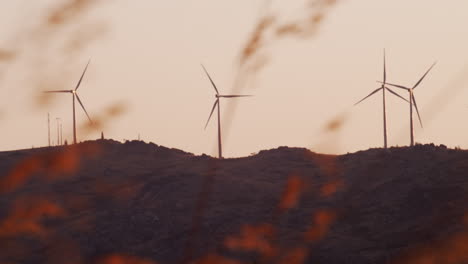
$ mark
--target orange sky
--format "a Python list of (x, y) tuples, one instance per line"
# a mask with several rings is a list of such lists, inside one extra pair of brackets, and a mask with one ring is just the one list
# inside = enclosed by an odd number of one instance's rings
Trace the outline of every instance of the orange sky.
[[(0, 149), (5, 150), (47, 145), (47, 111), (53, 119), (62, 117), (65, 136), (71, 141), (71, 99), (69, 95), (56, 95), (48, 106), (37, 107), (36, 96), (41, 89), (71, 89), (75, 84), (87, 60), (93, 58), (79, 93), (91, 116), (99, 116), (111, 105), (122, 102), (127, 106), (124, 114), (111, 120), (104, 131), (106, 136), (117, 140), (142, 138), (146, 141), (195, 153), (216, 155), (216, 119), (203, 129), (214, 99), (214, 92), (199, 64), (204, 63), (223, 94), (232, 91), (238, 54), (255, 26), (263, 1), (244, 0), (232, 1), (156, 1), (152, 0), (130, 1), (102, 1), (60, 29), (45, 30), (38, 25), (45, 14), (64, 1), (50, 0), (32, 4), (25, 0), (0, 2), (0, 23), (8, 26), (0, 29), (0, 48), (21, 51), (14, 61), (0, 63), (0, 122), (2, 137)], [(388, 81), (411, 86), (436, 59), (438, 64), (415, 92), (425, 128), (416, 127), (416, 141), (468, 148), (468, 125), (464, 121), (468, 108), (468, 65), (467, 1), (406, 0), (342, 0), (327, 13), (318, 33), (310, 39), (287, 38), (278, 40), (269, 50), (269, 62), (253, 83), (242, 91), (256, 97), (238, 99), (228, 135), (224, 139), (224, 153), (227, 157), (244, 156), (257, 151), (284, 145), (311, 148), (314, 152), (343, 153), (382, 146), (382, 114), (380, 94), (356, 107), (351, 106), (377, 87), (382, 75), (382, 49), (387, 48)], [(388, 101), (388, 129), (390, 145), (409, 145), (409, 111), (405, 103), (391, 96)], [(286, 21), (301, 17), (305, 0), (273, 4), (272, 10)], [(345, 116), (345, 123), (339, 131), (331, 134), (322, 132), (327, 123), (339, 115)], [(86, 136), (78, 134), (80, 140), (98, 138), (97, 132)], [(80, 123), (86, 122), (84, 113), (78, 108), (77, 117)], [(222, 113), (229, 107), (233, 100), (222, 100)], [(91, 39), (96, 35), (96, 39), (80, 43), (75, 36)], [(57, 136), (52, 122), (52, 137)]]

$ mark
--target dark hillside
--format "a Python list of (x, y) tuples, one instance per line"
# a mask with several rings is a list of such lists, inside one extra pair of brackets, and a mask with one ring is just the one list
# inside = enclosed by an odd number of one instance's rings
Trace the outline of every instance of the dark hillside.
[(405, 263), (428, 254), (438, 257), (453, 248), (457, 257), (468, 259), (465, 223), (468, 206), (468, 151), (448, 149), (443, 146), (421, 145), (410, 148), (372, 149), (342, 156), (320, 155), (305, 149), (281, 147), (277, 149), (262, 151), (254, 156), (219, 161), (207, 156), (196, 156), (182, 151), (136, 141), (123, 143), (108, 140), (82, 143), (75, 147), (55, 148), (0, 152), (0, 218), (0, 263), (88, 263), (110, 254), (130, 255), (163, 263), (174, 263), (186, 256), (200, 257), (215, 253), (247, 263), (267, 262), (288, 263), (305, 258), (307, 263)]

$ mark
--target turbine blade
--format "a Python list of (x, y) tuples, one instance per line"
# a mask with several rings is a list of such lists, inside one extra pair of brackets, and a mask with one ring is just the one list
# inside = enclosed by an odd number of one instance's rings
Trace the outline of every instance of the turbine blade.
[(221, 95), (218, 97), (229, 98), (244, 97), (250, 97), (254, 95)]
[(422, 81), (433, 67), (434, 67), (437, 62), (434, 62), (424, 74), (420, 79), (414, 86), (413, 89), (417, 87)]
[(356, 103), (355, 102), (354, 106), (360, 103), (377, 92), (383, 88), (381, 87), (375, 90), (365, 97)]
[(89, 60), (79, 80), (79, 81), (76, 86), (74, 90), (76, 91), (79, 87), (86, 72), (90, 62), (90, 60)]
[(51, 90), (47, 91), (44, 91), (44, 93), (70, 93), (73, 91), (71, 90)]
[(213, 86), (216, 92), (216, 94), (218, 94), (219, 96), (219, 92), (214, 82), (209, 74), (203, 64), (201, 64), (201, 65), (209, 79)]
[(214, 104), (212, 108), (211, 112), (205, 126), (205, 130), (210, 120), (215, 109), (219, 102), (219, 99), (217, 99)]
[(79, 103), (87, 116), (91, 124), (92, 123), (93, 123), (84, 106), (77, 93), (76, 96), (76, 97)]
[(386, 59), (385, 50), (384, 48), (383, 54), (384, 58), (383, 59), (384, 65), (384, 69), (383, 82), (385, 85), (386, 81)]
[[(385, 85), (389, 85), (394, 87), (406, 90), (409, 90), (410, 88), (400, 85), (389, 83), (385, 83)], [(376, 81), (379, 83), (384, 84), (384, 83), (380, 81)]]
[(389, 92), (400, 98), (409, 103), (409, 101), (403, 97), (401, 96), (400, 95), (389, 88), (387, 87), (385, 87)]
[(418, 117), (421, 127), (422, 129), (423, 127), (423, 126), (420, 115), (417, 105), (414, 95), (413, 93), (411, 96), (416, 110)]

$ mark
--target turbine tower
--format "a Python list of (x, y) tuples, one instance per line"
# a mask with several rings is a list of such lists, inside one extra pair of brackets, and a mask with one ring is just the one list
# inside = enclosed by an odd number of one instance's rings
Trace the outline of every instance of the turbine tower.
[(60, 145), (63, 145), (63, 134), (62, 131), (63, 133), (62, 126), (62, 121), (60, 124)]
[(92, 121), (87, 112), (83, 104), (78, 95), (77, 91), (80, 86), (81, 83), (84, 76), (89, 65), (90, 61), (89, 60), (75, 88), (76, 89), (70, 90), (59, 90), (45, 91), (45, 93), (71, 93), (73, 98), (73, 105), (72, 103), (73, 109), (73, 144), (77, 144), (76, 129), (76, 125), (75, 106), (75, 102), (77, 99), (79, 103), (84, 111), (90, 122), (91, 123), (93, 122)]
[(60, 146), (61, 145), (60, 138), (60, 123), (61, 119), (60, 118), (56, 118), (57, 126), (57, 146)]
[(384, 49), (383, 60), (383, 81), (381, 87), (380, 87), (373, 91), (368, 95), (353, 105), (356, 105), (360, 103), (369, 97), (378, 92), (382, 89), (383, 109), (383, 124), (384, 144), (384, 148), (387, 149), (387, 129), (386, 108), (386, 90), (398, 97), (408, 102), (408, 101), (398, 94), (392, 90), (385, 86), (386, 82), (386, 60), (385, 51)]
[(219, 159), (223, 159), (222, 152), (222, 146), (221, 131), (221, 127), (220, 106), (220, 98), (229, 98), (246, 97), (253, 96), (251, 95), (223, 95), (219, 94), (219, 92), (214, 82), (204, 66), (202, 65), (201, 65), (206, 74), (210, 81), (216, 93), (215, 96), (216, 99), (214, 103), (210, 114), (205, 126), (205, 130), (207, 126), (215, 109), (217, 108), (218, 124), (218, 151)]
[(435, 66), (436, 62), (434, 62), (413, 87), (409, 88), (401, 85), (386, 83), (387, 84), (394, 87), (406, 90), (409, 94), (410, 110), (410, 146), (414, 146), (414, 138), (413, 117), (413, 103), (415, 108), (422, 129), (422, 126), (423, 128), (422, 121), (420, 115), (415, 98), (414, 93), (414, 89), (419, 86), (419, 85), (426, 76), (434, 66)]
[(48, 113), (48, 143), (49, 147), (51, 146), (50, 131), (50, 113)]

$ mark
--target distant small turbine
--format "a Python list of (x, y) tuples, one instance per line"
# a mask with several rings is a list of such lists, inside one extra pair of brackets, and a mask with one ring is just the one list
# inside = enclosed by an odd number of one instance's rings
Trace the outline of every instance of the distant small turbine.
[(51, 145), (50, 130), (50, 113), (48, 113), (48, 144), (50, 148)]
[(92, 121), (87, 112), (84, 106), (77, 93), (78, 88), (79, 88), (83, 78), (89, 65), (90, 61), (89, 60), (76, 86), (74, 90), (59, 90), (45, 91), (45, 93), (71, 93), (73, 96), (73, 143), (75, 144), (77, 143), (76, 130), (76, 126), (75, 105), (75, 98), (76, 98), (87, 116), (91, 124), (93, 122)]
[(387, 149), (387, 134), (386, 113), (386, 102), (385, 91), (387, 90), (391, 93), (400, 98), (408, 102), (408, 101), (398, 94), (392, 90), (385, 86), (386, 82), (386, 66), (385, 51), (384, 49), (383, 66), (383, 81), (381, 87), (378, 88), (362, 99), (353, 105), (356, 105), (360, 103), (369, 97), (381, 90), (382, 90), (383, 100), (383, 120), (384, 140), (384, 148)]
[(63, 145), (63, 136), (62, 123), (60, 123), (60, 145)]
[(249, 97), (253, 95), (220, 95), (218, 90), (214, 82), (204, 66), (202, 65), (201, 65), (203, 69), (208, 77), (215, 90), (216, 94), (215, 95), (216, 99), (214, 103), (210, 114), (205, 126), (205, 130), (207, 126), (216, 107), (217, 107), (218, 123), (218, 149), (219, 159), (222, 159), (222, 148), (221, 129), (220, 108), (220, 98), (230, 98), (245, 97)]
[(57, 146), (61, 145), (60, 134), (60, 124), (61, 120), (60, 118), (56, 118), (57, 126)]
[(413, 118), (413, 103), (416, 110), (421, 127), (423, 127), (420, 115), (415, 98), (413, 90), (419, 85), (429, 72), (435, 65), (438, 62), (434, 62), (418, 81), (412, 88), (405, 87), (405, 86), (395, 84), (387, 83), (385, 84), (398, 88), (403, 89), (409, 92), (410, 112), (410, 145), (414, 147), (414, 139)]

